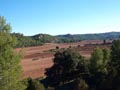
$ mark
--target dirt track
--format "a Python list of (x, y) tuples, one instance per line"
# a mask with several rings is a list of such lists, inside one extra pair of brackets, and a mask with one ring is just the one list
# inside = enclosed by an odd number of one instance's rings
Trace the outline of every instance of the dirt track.
[[(48, 52), (44, 52), (51, 49), (55, 49), (57, 45), (58, 46), (60, 47), (58, 48), (69, 48), (69, 46), (74, 47), (78, 47), (76, 46), (80, 45), (79, 49), (77, 48), (76, 50), (80, 52), (80, 54), (88, 58), (90, 57), (90, 53), (92, 52), (95, 47), (96, 46), (84, 46), (87, 44), (101, 44), (104, 42), (99, 40), (86, 41), (88, 40), (80, 42), (75, 43), (71, 43), (67, 44), (68, 43), (63, 44), (59, 44), (49, 43), (42, 46), (31, 47), (25, 48), (25, 55), (21, 62), (21, 63), (23, 70), (22, 78), (30, 77), (32, 78), (36, 78), (43, 77), (44, 75), (45, 69), (51, 67), (53, 63), (52, 61), (53, 57), (53, 53)], [(19, 49), (15, 49), (18, 51), (19, 51)]]

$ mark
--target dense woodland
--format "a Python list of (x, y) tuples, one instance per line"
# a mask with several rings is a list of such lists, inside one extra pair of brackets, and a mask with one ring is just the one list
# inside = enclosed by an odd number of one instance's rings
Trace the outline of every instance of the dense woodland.
[[(120, 90), (120, 39), (118, 39), (114, 40), (112, 44), (111, 49), (106, 48), (102, 49), (98, 47), (92, 52), (91, 57), (90, 59), (87, 59), (75, 51), (71, 50), (70, 48), (59, 52), (59, 48), (58, 48), (56, 53), (55, 53), (53, 61), (54, 63), (52, 67), (47, 69), (45, 73), (46, 77), (45, 78), (41, 78), (34, 80), (30, 78), (28, 78), (23, 80), (19, 79), (21, 78), (22, 70), (20, 65), (20, 61), (23, 55), (22, 50), (19, 54), (14, 52), (14, 47), (16, 46), (18, 39), (17, 40), (15, 35), (17, 35), (18, 34), (11, 35), (10, 31), (11, 29), (10, 25), (6, 23), (5, 19), (2, 17), (0, 17), (0, 90)], [(29, 36), (29, 40), (27, 37), (25, 39), (32, 41)], [(23, 35), (17, 36), (22, 37), (23, 39)]]

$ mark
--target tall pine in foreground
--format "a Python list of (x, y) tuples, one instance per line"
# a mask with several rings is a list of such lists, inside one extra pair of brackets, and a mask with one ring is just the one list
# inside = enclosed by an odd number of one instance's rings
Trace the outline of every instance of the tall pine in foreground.
[(6, 22), (4, 18), (0, 16), (0, 90), (26, 90), (24, 89), (25, 87), (20, 81), (21, 72), (21, 68), (19, 64), (20, 64), (20, 55), (19, 53), (15, 53), (15, 51), (13, 49), (14, 45), (15, 47), (16, 41), (15, 43), (15, 38), (10, 35), (10, 32), (11, 28), (9, 24), (6, 24)]

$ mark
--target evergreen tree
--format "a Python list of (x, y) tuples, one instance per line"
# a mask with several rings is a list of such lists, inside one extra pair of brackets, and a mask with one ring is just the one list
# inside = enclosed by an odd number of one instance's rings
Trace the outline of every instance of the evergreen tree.
[(74, 90), (88, 90), (89, 86), (87, 84), (83, 79), (77, 78), (74, 82)]
[(119, 71), (120, 71), (120, 39), (118, 40), (114, 40), (111, 48), (111, 62), (114, 67)]
[(104, 48), (106, 49), (103, 49), (103, 61), (105, 64), (109, 62), (110, 60), (110, 50), (108, 48)]
[(30, 78), (28, 78), (27, 82), (28, 80), (28, 84), (27, 87), (28, 85), (27, 90), (45, 90), (44, 86), (42, 86), (44, 85), (40, 83), (39, 80), (34, 80)]
[[(61, 82), (64, 83), (66, 81), (74, 80), (75, 78), (79, 73), (79, 68), (81, 67), (78, 67), (79, 62), (84, 59), (79, 53), (72, 51), (69, 49), (68, 49), (64, 51), (59, 52), (61, 51), (56, 52), (54, 60), (53, 59), (54, 63), (53, 66), (51, 68), (47, 69), (45, 74), (46, 74), (49, 85), (50, 86), (58, 86), (60, 82), (61, 84)], [(83, 72), (82, 70), (81, 72)]]
[[(90, 63), (89, 67), (90, 71), (90, 77), (88, 81), (89, 85), (91, 89), (92, 90), (101, 90), (103, 85), (103, 83), (107, 73), (107, 66), (106, 68), (107, 62), (106, 64), (104, 59), (106, 59), (106, 55), (107, 56), (105, 52), (103, 53), (103, 51), (107, 51), (105, 50), (103, 50), (99, 48), (96, 48), (91, 55)], [(104, 54), (105, 53), (105, 55)]]
[(111, 48), (111, 62), (110, 60), (111, 66), (110, 70), (111, 72), (113, 68), (114, 72), (112, 73), (112, 77), (110, 78), (112, 81), (112, 90), (120, 90), (120, 39), (116, 40), (114, 40)]
[(92, 72), (100, 71), (99, 70), (99, 69), (103, 63), (103, 54), (102, 49), (98, 48), (95, 48), (95, 49), (91, 55), (90, 62), (90, 68)]
[(20, 63), (20, 58), (21, 56), (13, 50), (14, 45), (15, 47), (16, 41), (15, 43), (15, 38), (10, 35), (10, 32), (11, 28), (9, 24), (6, 24), (6, 22), (4, 18), (2, 17), (0, 17), (0, 90), (24, 90), (25, 88), (25, 86), (20, 82), (21, 70), (21, 66), (19, 65)]

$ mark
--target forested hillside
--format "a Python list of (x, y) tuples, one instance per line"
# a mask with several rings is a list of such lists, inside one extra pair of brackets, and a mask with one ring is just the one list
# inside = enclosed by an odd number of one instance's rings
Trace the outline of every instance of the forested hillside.
[(84, 40), (97, 40), (95, 39), (100, 40), (109, 39), (113, 39), (120, 38), (120, 32), (107, 32), (109, 33), (105, 33), (93, 34), (78, 34), (70, 35), (72, 34), (60, 35), (56, 36), (59, 40), (61, 42), (74, 42)]
[(44, 43), (39, 40), (31, 38), (33, 37), (27, 36), (22, 35), (24, 34), (17, 33), (12, 33), (12, 36), (15, 36), (17, 40), (17, 44), (16, 47), (22, 47), (35, 46), (42, 45)]
[(21, 47), (34, 46), (43, 45), (45, 43), (63, 43), (78, 42), (84, 40), (96, 40), (94, 39), (98, 40), (111, 39), (115, 39), (120, 38), (120, 32), (111, 32), (107, 33), (93, 34), (80, 34), (70, 35), (72, 34), (60, 35), (54, 36), (47, 34), (39, 34), (32, 36), (24, 36), (23, 34), (17, 33), (13, 33), (11, 34), (17, 38), (17, 42), (18, 42), (16, 46), (17, 47)]

